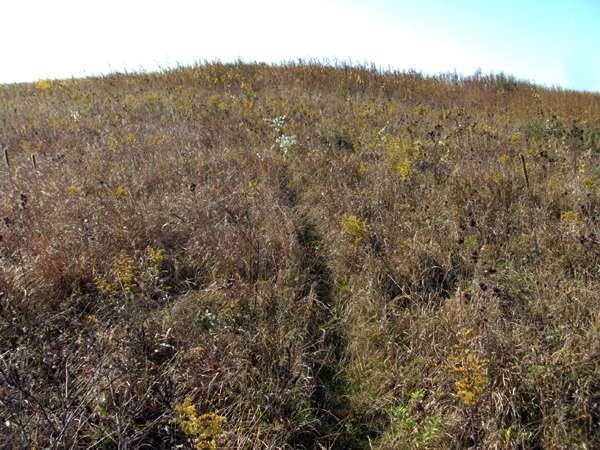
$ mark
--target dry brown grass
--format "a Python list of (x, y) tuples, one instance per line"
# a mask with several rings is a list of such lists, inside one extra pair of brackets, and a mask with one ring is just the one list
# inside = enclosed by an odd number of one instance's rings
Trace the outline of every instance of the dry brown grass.
[[(332, 67), (304, 63), (283, 65), (211, 64), (156, 73), (0, 86), (0, 142), (6, 150), (0, 173), (0, 446), (11, 448), (168, 448), (213, 445), (219, 448), (594, 448), (600, 445), (600, 230), (600, 95), (538, 88), (506, 77), (423, 77), (415, 73), (383, 74), (366, 68)], [(187, 397), (201, 414), (227, 417), (214, 441), (185, 433), (179, 407)]]

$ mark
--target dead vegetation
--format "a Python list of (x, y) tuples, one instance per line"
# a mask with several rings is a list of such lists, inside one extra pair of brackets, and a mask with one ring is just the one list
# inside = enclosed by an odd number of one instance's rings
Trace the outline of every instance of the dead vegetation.
[(208, 64), (166, 72), (0, 86), (0, 138), (4, 151), (0, 183), (0, 446), (10, 448), (377, 448), (594, 448), (600, 445), (600, 258), (600, 95), (543, 89), (502, 76), (426, 78), (416, 73), (380, 73), (371, 69), (300, 63), (278, 67), (256, 64)]

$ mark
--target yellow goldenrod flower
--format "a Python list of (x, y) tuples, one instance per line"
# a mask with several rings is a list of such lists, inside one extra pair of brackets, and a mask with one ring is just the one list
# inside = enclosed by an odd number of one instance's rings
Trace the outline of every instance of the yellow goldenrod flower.
[(114, 198), (118, 200), (122, 198), (126, 195), (126, 191), (124, 186), (123, 185), (119, 185), (113, 192), (112, 194)]
[(368, 235), (368, 224), (366, 220), (362, 221), (358, 219), (355, 215), (344, 215), (341, 220), (342, 226), (344, 233), (351, 237), (352, 241), (355, 243), (359, 243), (363, 241)]
[(561, 220), (568, 223), (574, 224), (578, 224), (582, 223), (582, 219), (580, 214), (576, 211), (572, 210), (567, 210), (569, 211), (564, 211), (561, 216)]
[(38, 80), (35, 84), (36, 88), (42, 90), (46, 90), (50, 88), (51, 86), (51, 82), (48, 80)]
[(179, 413), (178, 424), (180, 428), (189, 438), (193, 440), (195, 448), (200, 449), (212, 450), (217, 448), (217, 440), (224, 432), (224, 426), (227, 421), (226, 417), (214, 413), (209, 413), (198, 415), (196, 407), (190, 398), (186, 398), (182, 403), (177, 405), (176, 409)]

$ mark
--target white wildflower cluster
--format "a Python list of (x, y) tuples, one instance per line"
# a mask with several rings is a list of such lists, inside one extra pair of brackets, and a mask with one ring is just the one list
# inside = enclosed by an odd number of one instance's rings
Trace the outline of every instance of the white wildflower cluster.
[(386, 133), (385, 132), (386, 128), (385, 126), (379, 130), (377, 134), (377, 143), (381, 148), (385, 148), (387, 141)]
[(294, 135), (280, 135), (280, 136), (276, 138), (276, 142), (279, 146), (281, 151), (285, 156), (292, 149), (297, 142), (296, 136)]
[(275, 141), (284, 155), (287, 155), (289, 151), (291, 151), (296, 144), (297, 143), (297, 139), (295, 135), (287, 135), (283, 133), (283, 127), (286, 120), (286, 116), (279, 116), (273, 119), (264, 119), (269, 122), (275, 129), (278, 135)]
[(283, 126), (284, 126), (286, 120), (286, 116), (284, 115), (285, 116), (280, 116), (273, 119), (267, 119), (272, 125), (276, 130), (278, 134), (281, 134)]

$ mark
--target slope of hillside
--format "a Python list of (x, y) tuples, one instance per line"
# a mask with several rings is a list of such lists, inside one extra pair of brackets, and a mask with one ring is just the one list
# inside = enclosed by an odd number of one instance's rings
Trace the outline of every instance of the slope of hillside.
[(0, 448), (332, 448), (345, 449), (452, 448), (593, 448), (600, 445), (600, 95), (543, 89), (502, 76), (425, 78), (414, 73), (382, 74), (370, 69), (300, 64), (283, 66), (211, 64), (166, 72), (0, 86), (0, 142), (4, 149), (0, 175)]

